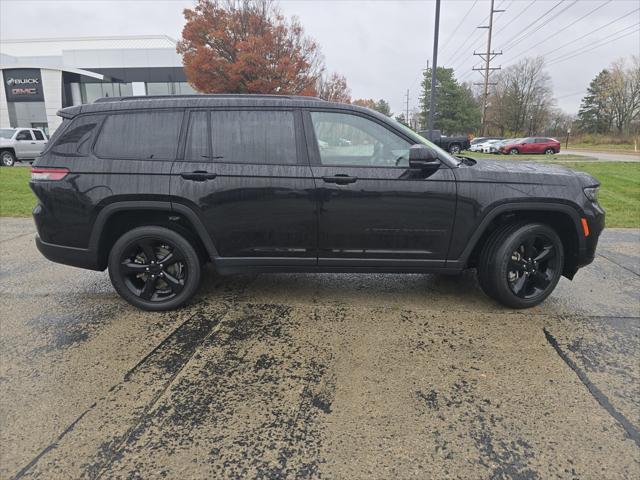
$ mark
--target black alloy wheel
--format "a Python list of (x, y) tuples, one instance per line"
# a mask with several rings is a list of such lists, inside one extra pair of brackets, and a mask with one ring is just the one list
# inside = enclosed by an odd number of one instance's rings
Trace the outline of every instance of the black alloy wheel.
[(564, 250), (562, 241), (554, 229), (547, 225), (539, 223), (520, 222), (499, 226), (486, 240), (481, 250), (477, 265), (479, 282), (482, 289), (486, 294), (506, 306), (513, 308), (530, 308), (544, 301), (554, 290), (562, 274), (564, 263)]
[(544, 293), (549, 286), (561, 267), (559, 262), (560, 258), (556, 254), (556, 248), (551, 240), (543, 235), (530, 235), (512, 252), (507, 269), (507, 279), (510, 289), (517, 297), (525, 299), (532, 299)]
[(111, 252), (109, 260), (109, 273), (114, 287), (123, 298), (137, 307), (148, 310), (168, 310), (180, 306), (190, 298), (198, 287), (200, 276), (200, 261), (192, 245), (181, 235), (169, 229), (151, 226), (137, 228), (128, 232), (117, 241)]

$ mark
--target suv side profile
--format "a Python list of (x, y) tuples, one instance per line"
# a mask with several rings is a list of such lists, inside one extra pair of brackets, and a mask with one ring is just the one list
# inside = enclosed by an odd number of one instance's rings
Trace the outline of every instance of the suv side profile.
[(364, 108), (303, 97), (251, 95), (112, 98), (59, 111), (64, 121), (33, 168), (30, 186), (39, 200), (33, 212), (38, 234), (35, 241), (40, 251), (51, 261), (93, 270), (108, 269), (113, 286), (124, 299), (145, 310), (169, 310), (186, 303), (197, 290), (203, 262), (212, 262), (220, 274), (247, 272), (411, 272), (456, 273), (475, 266), (483, 292), (511, 308), (527, 308), (542, 302), (553, 290), (562, 274), (571, 280), (579, 268), (592, 262), (600, 233), (604, 227), (604, 212), (597, 202), (598, 181), (587, 174), (545, 165), (454, 157), (392, 119)]
[(32, 161), (39, 156), (46, 146), (48, 142), (47, 138), (43, 131), (39, 129), (27, 128), (2, 128), (0, 131), (0, 164), (3, 166), (13, 166), (16, 161)]

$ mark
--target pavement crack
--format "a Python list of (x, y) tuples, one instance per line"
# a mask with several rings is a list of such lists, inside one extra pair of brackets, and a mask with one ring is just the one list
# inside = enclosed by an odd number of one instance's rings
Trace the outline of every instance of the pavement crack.
[(82, 413), (56, 438), (56, 440), (43, 449), (26, 465), (12, 477), (13, 480), (17, 480), (23, 477), (31, 468), (37, 464), (40, 459), (50, 451), (56, 448), (65, 435), (71, 432), (87, 413), (96, 407), (97, 403), (94, 403)]
[(625, 431), (628, 437), (635, 442), (638, 447), (640, 447), (640, 431), (620, 412), (613, 406), (607, 396), (594, 384), (590, 380), (585, 372), (563, 351), (555, 337), (548, 331), (546, 327), (542, 327), (546, 339), (563, 361), (571, 368), (598, 403), (603, 408), (620, 424)]
[(597, 255), (605, 259), (619, 267), (631, 273), (636, 276), (640, 277), (640, 274), (633, 270), (615, 261), (607, 256), (602, 254), (603, 253), (598, 253)]

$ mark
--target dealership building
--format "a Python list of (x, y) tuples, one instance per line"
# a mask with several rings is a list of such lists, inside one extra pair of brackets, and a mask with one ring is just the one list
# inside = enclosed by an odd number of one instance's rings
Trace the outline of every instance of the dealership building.
[(0, 63), (2, 83), (0, 90), (0, 127), (26, 127), (41, 128), (50, 134), (60, 125), (61, 119), (55, 114), (60, 108), (91, 102), (102, 97), (133, 95), (159, 95), (196, 93), (187, 82), (180, 55), (176, 53), (176, 41), (169, 37), (163, 36), (134, 36), (0, 40)]

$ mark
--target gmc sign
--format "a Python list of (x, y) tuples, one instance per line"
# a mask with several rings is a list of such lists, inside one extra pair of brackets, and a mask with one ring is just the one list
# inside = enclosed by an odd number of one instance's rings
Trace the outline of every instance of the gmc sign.
[(43, 101), (44, 97), (41, 84), (41, 73), (39, 69), (5, 69), (3, 72), (7, 102), (24, 102)]

